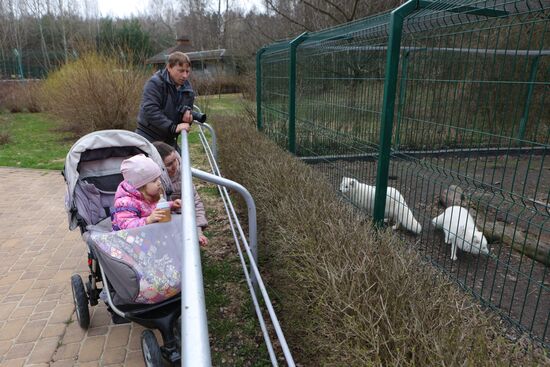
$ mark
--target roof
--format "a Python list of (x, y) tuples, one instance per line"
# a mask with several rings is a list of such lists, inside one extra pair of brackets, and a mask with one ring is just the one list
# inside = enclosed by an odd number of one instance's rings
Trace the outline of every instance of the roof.
[[(228, 56), (226, 49), (221, 49), (198, 51), (183, 51), (175, 48), (179, 47), (177, 46), (165, 50), (158, 54), (146, 60), (146, 63), (151, 64), (164, 64), (166, 61), (169, 54), (176, 51), (180, 51), (186, 53), (186, 54), (193, 63), (193, 61), (214, 60), (218, 60)], [(187, 45), (186, 48), (190, 48)]]
[(192, 46), (189, 44), (182, 43), (184, 44), (178, 44), (174, 46), (164, 50), (146, 60), (146, 63), (151, 64), (165, 63), (168, 56), (170, 54), (177, 51), (181, 52), (188, 53), (192, 50)]

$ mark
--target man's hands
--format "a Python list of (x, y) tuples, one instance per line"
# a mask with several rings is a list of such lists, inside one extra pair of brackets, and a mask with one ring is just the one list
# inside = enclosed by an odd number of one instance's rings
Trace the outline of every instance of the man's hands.
[(173, 201), (172, 208), (173, 209), (178, 210), (176, 209), (181, 209), (181, 199), (177, 199)]
[(179, 132), (184, 131), (188, 133), (190, 131), (190, 127), (193, 120), (193, 118), (190, 110), (186, 110), (182, 117), (182, 122), (180, 123), (176, 126), (176, 133), (181, 133)]
[(149, 224), (155, 223), (161, 220), (165, 217), (164, 209), (155, 209), (146, 219), (146, 223)]
[(185, 123), (191, 124), (193, 122), (193, 118), (192, 115), (191, 110), (187, 109), (184, 113), (182, 118), (182, 122)]
[(184, 131), (188, 133), (190, 130), (190, 124), (188, 123), (179, 123), (176, 127), (175, 133), (181, 133), (179, 132)]

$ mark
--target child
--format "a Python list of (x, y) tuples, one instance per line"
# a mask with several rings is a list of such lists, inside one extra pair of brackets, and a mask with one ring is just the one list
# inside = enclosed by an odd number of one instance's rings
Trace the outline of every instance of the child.
[[(157, 141), (153, 143), (162, 158), (168, 174), (172, 183), (173, 191), (172, 198), (177, 199), (181, 199), (181, 182), (180, 161), (180, 157), (176, 150), (171, 146), (163, 142)], [(193, 187), (197, 228), (199, 239), (199, 243), (205, 246), (208, 242), (207, 238), (202, 233), (208, 224), (205, 214), (204, 206), (201, 199), (194, 186)]]
[[(117, 230), (138, 227), (157, 222), (164, 218), (164, 214), (162, 210), (156, 208), (157, 203), (163, 190), (160, 179), (161, 171), (160, 167), (151, 159), (142, 154), (139, 154), (123, 161), (121, 165), (121, 172), (124, 179), (119, 185), (116, 191), (114, 209), (112, 212), (112, 222), (113, 230)], [(172, 210), (181, 208), (181, 200), (176, 200), (169, 203)]]

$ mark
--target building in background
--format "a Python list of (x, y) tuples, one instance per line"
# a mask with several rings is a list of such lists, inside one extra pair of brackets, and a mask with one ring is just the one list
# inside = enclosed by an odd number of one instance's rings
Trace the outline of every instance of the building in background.
[(168, 55), (174, 52), (178, 51), (186, 53), (191, 60), (192, 66), (193, 77), (197, 79), (204, 78), (206, 79), (222, 77), (233, 76), (237, 74), (237, 69), (233, 57), (228, 53), (226, 49), (204, 50), (200, 51), (193, 50), (192, 43), (188, 37), (183, 36), (176, 39), (177, 45), (164, 50), (157, 54), (146, 60), (147, 64), (155, 65), (158, 70), (165, 66)]

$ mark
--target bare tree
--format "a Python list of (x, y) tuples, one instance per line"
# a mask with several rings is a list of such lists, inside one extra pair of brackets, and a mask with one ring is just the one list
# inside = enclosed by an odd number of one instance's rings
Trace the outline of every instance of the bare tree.
[(397, 0), (383, 0), (371, 1), (349, 0), (265, 0), (266, 7), (271, 11), (284, 19), (285, 21), (306, 31), (314, 31), (348, 22), (391, 9), (403, 1)]
[(26, 0), (25, 2), (26, 6), (29, 11), (30, 15), (36, 20), (39, 30), (40, 40), (40, 46), (42, 54), (43, 66), (48, 70), (51, 66), (49, 55), (49, 51), (46, 43), (42, 21), (43, 17), (46, 12), (45, 3), (39, 0)]
[(68, 62), (68, 52), (67, 41), (65, 25), (65, 9), (64, 5), (63, 0), (58, 0), (57, 3), (57, 11), (59, 15), (61, 28), (62, 32), (61, 31), (62, 37), (62, 41), (64, 53), (65, 62)]

